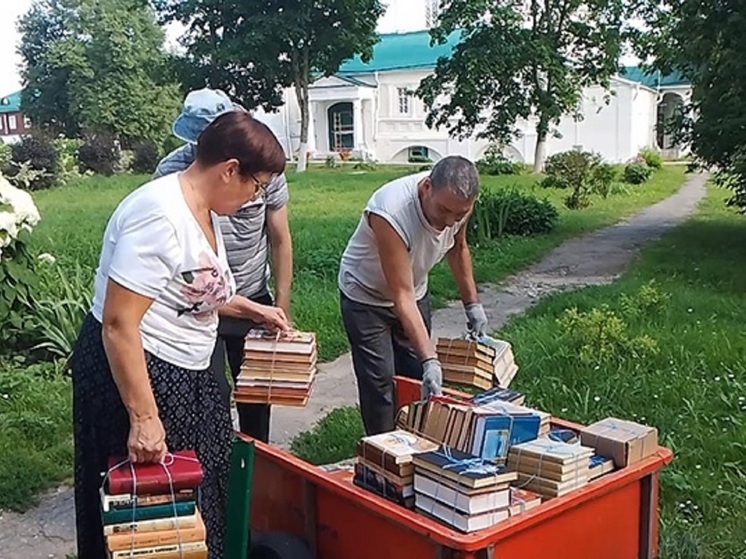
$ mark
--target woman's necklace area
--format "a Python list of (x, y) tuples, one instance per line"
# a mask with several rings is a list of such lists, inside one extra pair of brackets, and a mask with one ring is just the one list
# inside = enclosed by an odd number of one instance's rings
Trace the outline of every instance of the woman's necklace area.
[(180, 173), (180, 177), (184, 182), (187, 188), (183, 189), (187, 205), (207, 238), (211, 245), (213, 245), (214, 233), (212, 226), (212, 222), (209, 210), (204, 212), (200, 212), (197, 202), (199, 198), (196, 187), (192, 181), (187, 177), (185, 173)]

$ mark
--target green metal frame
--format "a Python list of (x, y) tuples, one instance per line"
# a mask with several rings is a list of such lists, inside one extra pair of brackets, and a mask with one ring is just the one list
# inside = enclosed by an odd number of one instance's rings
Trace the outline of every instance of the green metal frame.
[(254, 443), (235, 435), (232, 448), (231, 463), (228, 486), (228, 496), (226, 510), (226, 523), (224, 559), (245, 559), (251, 546), (250, 521), (250, 511), (255, 453)]

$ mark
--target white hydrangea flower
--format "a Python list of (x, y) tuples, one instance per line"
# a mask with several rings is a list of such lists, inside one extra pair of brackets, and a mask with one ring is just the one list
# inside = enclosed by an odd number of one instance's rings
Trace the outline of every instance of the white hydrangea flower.
[(30, 194), (11, 185), (4, 177), (0, 176), (0, 249), (6, 247), (15, 239), (22, 230), (32, 231), (33, 227), (37, 225), (40, 220), (39, 212)]

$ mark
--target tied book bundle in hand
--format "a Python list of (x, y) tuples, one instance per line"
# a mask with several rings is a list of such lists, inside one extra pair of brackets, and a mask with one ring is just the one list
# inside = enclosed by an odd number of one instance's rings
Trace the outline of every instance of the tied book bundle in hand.
[(312, 390), (317, 370), (317, 347), (315, 334), (311, 332), (290, 331), (282, 333), (273, 333), (263, 329), (252, 329), (246, 336), (244, 343), (244, 354), (241, 369), (236, 381), (235, 400), (242, 403), (255, 403), (294, 406), (305, 406)]
[(442, 366), (444, 382), (472, 386), (486, 391), (494, 386), (508, 387), (517, 373), (518, 368), (515, 362), (511, 344), (505, 341), (485, 336), (474, 338), (472, 334), (466, 334), (460, 338), (438, 338), (436, 345), (436, 351)]
[(203, 479), (203, 471), (195, 452), (190, 450), (171, 453), (160, 463), (133, 463), (123, 458), (110, 458), (108, 471), (104, 473), (104, 481), (100, 489), (100, 507), (107, 550), (108, 559), (123, 559), (145, 557), (152, 559), (206, 559), (208, 555), (206, 540), (206, 528), (197, 506), (197, 491)]

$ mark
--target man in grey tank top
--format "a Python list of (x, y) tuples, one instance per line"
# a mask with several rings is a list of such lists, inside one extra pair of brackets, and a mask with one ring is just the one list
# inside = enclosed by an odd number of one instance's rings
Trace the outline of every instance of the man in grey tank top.
[[(249, 329), (261, 324), (284, 329), (289, 327), (290, 292), (292, 276), (292, 246), (287, 213), (288, 189), (284, 173), (260, 188), (262, 196), (240, 208), (235, 215), (219, 217), (228, 262), (237, 284), (237, 300), (241, 302), (243, 309), (239, 317), (221, 314), (218, 330), (218, 338), (211, 365), (228, 406), (231, 400), (231, 388), (226, 377), (226, 357), (234, 380), (238, 376), (243, 358), (244, 338)], [(185, 99), (183, 111), (173, 124), (173, 134), (187, 143), (183, 146), (171, 152), (159, 162), (153, 178), (184, 170), (192, 163), (196, 155), (196, 141), (203, 129), (219, 115), (231, 110), (246, 110), (232, 102), (226, 94), (218, 90), (202, 89), (190, 92)], [(268, 443), (270, 426), (270, 406), (259, 404), (237, 404), (241, 432)], [(274, 269), (277, 307), (269, 288), (270, 270), (268, 260), (271, 253)]]
[(479, 190), (479, 175), (473, 163), (459, 156), (450, 156), (438, 161), (431, 171), (402, 177), (381, 187), (371, 197), (341, 259), (338, 281), (343, 322), (351, 346), (353, 365), (358, 384), (360, 407), (366, 434), (371, 435), (393, 430), (395, 423), (393, 376), (397, 374), (422, 380), (422, 398), (441, 393), (442, 371), (431, 337), (431, 315), (428, 293), (428, 275), (432, 268), (445, 257), (458, 288), (465, 310), (468, 329), (478, 334), (486, 334), (487, 318), (479, 301), (466, 234), (467, 223)]

